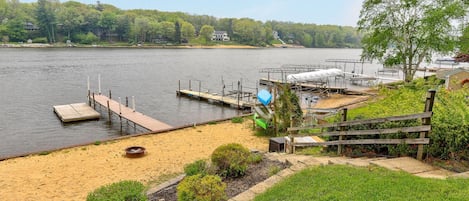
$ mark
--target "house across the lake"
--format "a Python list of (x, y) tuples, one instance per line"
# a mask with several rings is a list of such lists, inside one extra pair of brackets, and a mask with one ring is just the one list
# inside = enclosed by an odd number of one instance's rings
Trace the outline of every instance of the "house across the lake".
[(230, 37), (229, 37), (227, 32), (225, 31), (214, 31), (212, 35), (212, 41), (229, 41), (230, 39)]

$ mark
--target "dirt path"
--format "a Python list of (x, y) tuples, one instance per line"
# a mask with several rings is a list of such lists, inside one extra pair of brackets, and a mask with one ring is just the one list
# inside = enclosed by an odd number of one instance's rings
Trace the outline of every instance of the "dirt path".
[[(84, 200), (89, 192), (103, 185), (123, 180), (137, 180), (146, 183), (156, 179), (162, 175), (183, 172), (183, 166), (198, 159), (208, 158), (214, 149), (223, 144), (235, 142), (240, 143), (251, 149), (256, 149), (267, 152), (268, 144), (268, 139), (253, 136), (251, 129), (252, 122), (248, 121), (242, 124), (233, 124), (229, 122), (194, 127), (161, 134), (144, 136), (109, 142), (98, 145), (91, 145), (67, 149), (41, 156), (37, 155), (7, 160), (0, 162), (0, 194), (3, 200)], [(144, 158), (130, 159), (123, 156), (125, 147), (136, 146), (144, 146), (148, 153)]]

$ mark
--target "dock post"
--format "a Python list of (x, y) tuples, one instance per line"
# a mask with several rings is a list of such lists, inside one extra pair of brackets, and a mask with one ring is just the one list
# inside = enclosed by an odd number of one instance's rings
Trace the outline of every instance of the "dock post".
[(87, 90), (90, 91), (90, 78), (91, 77), (87, 76)]
[(177, 95), (180, 95), (181, 87), (181, 82), (182, 81), (178, 80), (178, 88)]
[(88, 102), (89, 106), (91, 107), (91, 99), (90, 94), (91, 96), (90, 92), (91, 93), (89, 89), (88, 90), (88, 96), (87, 94)]
[(199, 79), (199, 98), (200, 100), (201, 87), (201, 81)]
[(238, 81), (238, 85), (237, 96), (237, 101), (238, 109), (240, 109), (240, 99), (239, 101), (240, 97), (240, 81)]
[(119, 97), (118, 96), (119, 104), (119, 111), (120, 125), (120, 130), (122, 133), (122, 116), (121, 113), (122, 115), (121, 110), (121, 104), (122, 106), (121, 102), (121, 98)]
[(128, 107), (128, 97), (126, 95), (126, 102), (125, 106)]
[(112, 99), (112, 94), (110, 89), (109, 92), (109, 99)]
[(102, 75), (98, 74), (98, 94), (101, 95), (101, 76)]
[(133, 112), (135, 112), (135, 98), (136, 97), (132, 96), (132, 107), (133, 105), (132, 109), (133, 107)]
[(109, 100), (107, 100), (108, 115), (109, 123), (110, 125), (112, 121), (111, 120), (112, 116), (110, 115), (112, 115), (111, 110), (109, 104)]
[(94, 91), (92, 95), (93, 101), (93, 108), (96, 109), (96, 106), (95, 108), (96, 104), (95, 98), (95, 94)]
[(191, 86), (191, 80), (189, 80), (189, 91), (192, 91)]

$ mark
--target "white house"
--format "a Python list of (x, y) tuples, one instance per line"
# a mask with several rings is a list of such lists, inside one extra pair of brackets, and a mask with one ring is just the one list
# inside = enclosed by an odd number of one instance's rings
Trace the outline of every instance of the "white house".
[(229, 41), (230, 39), (230, 37), (229, 37), (227, 32), (225, 31), (214, 31), (212, 35), (212, 39), (210, 40), (215, 41)]

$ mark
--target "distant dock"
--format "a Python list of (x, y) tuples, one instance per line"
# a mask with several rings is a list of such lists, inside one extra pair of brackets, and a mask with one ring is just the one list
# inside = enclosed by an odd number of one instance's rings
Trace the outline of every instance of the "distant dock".
[(249, 109), (253, 107), (255, 103), (241, 100), (241, 98), (235, 98), (228, 96), (222, 96), (215, 94), (213, 94), (202, 92), (187, 90), (178, 90), (177, 93), (180, 96), (185, 96), (198, 99), (203, 99), (208, 101), (209, 102), (213, 102), (220, 103), (225, 105), (229, 105), (230, 107), (242, 109)]
[[(217, 93), (211, 93), (206, 89), (202, 90), (202, 85), (201, 81), (195, 80), (199, 83), (198, 90), (193, 90), (190, 79), (189, 82), (188, 89), (181, 89), (181, 80), (179, 80), (179, 86), (175, 93), (179, 96), (183, 96), (200, 100), (204, 100), (211, 103), (217, 103), (223, 105), (227, 105), (233, 108), (236, 108), (240, 110), (249, 110), (253, 108), (256, 104), (255, 93), (257, 94), (257, 88), (255, 88), (255, 92), (251, 92), (245, 90), (249, 87), (243, 87), (242, 82), (238, 81), (236, 90), (234, 87), (235, 84), (231, 84), (232, 90), (225, 91), (226, 84), (223, 84), (221, 95)], [(222, 84), (224, 82), (222, 79)]]
[(93, 102), (95, 106), (96, 103), (106, 108), (108, 113), (109, 118), (110, 120), (113, 112), (121, 119), (121, 127), (122, 125), (122, 118), (126, 119), (131, 122), (153, 132), (165, 130), (173, 128), (173, 127), (165, 123), (148, 116), (136, 111), (132, 108), (130, 108), (104, 95), (99, 95), (93, 94), (90, 98), (90, 102)]

